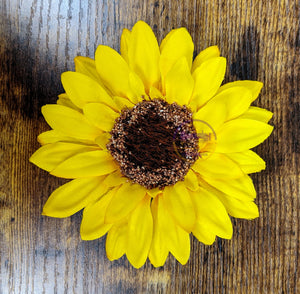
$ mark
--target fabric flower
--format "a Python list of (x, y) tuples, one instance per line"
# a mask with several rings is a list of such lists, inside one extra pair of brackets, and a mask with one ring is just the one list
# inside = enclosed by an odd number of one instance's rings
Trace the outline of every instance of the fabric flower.
[(238, 81), (222, 85), (226, 68), (226, 59), (220, 56), (219, 49), (215, 46), (205, 49), (193, 60), (194, 46), (190, 35), (185, 28), (173, 29), (159, 45), (153, 32), (145, 22), (139, 20), (130, 31), (124, 28), (121, 38), (121, 54), (109, 47), (101, 45), (96, 49), (95, 60), (80, 56), (75, 58), (75, 72), (64, 72), (61, 78), (65, 93), (60, 94), (57, 104), (42, 106), (43, 116), (52, 129), (39, 135), (38, 139), (42, 146), (30, 158), (31, 162), (55, 176), (72, 180), (60, 187), (51, 194), (43, 209), (43, 215), (60, 218), (69, 216), (84, 208), (80, 232), (83, 240), (92, 240), (106, 235), (106, 252), (110, 260), (118, 259), (125, 254), (132, 265), (139, 269), (148, 259), (156, 267), (164, 265), (169, 252), (182, 264), (187, 263), (190, 253), (190, 232), (203, 244), (212, 244), (217, 236), (227, 239), (232, 238), (232, 225), (229, 215), (238, 218), (252, 219), (258, 217), (258, 208), (254, 202), (256, 192), (251, 179), (247, 174), (257, 172), (265, 168), (265, 162), (254, 152), (249, 150), (262, 142), (271, 134), (273, 127), (267, 124), (272, 116), (272, 112), (250, 105), (257, 98), (263, 83), (255, 81)]

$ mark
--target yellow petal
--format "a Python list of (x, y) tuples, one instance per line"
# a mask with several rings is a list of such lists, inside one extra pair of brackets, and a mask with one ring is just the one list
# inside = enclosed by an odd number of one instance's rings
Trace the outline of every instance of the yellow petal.
[(225, 153), (241, 152), (247, 150), (256, 146), (261, 143), (272, 133), (273, 127), (267, 124), (258, 121), (247, 119), (236, 119), (227, 122), (219, 129), (217, 135), (217, 139), (216, 152)]
[(152, 86), (150, 89), (149, 94), (150, 98), (153, 99), (158, 98), (162, 98), (163, 96), (161, 92), (157, 88)]
[(84, 116), (84, 115), (74, 110), (64, 106), (60, 105), (46, 105), (42, 107), (42, 113), (45, 119), (50, 126), (55, 130), (65, 135), (79, 139), (88, 140), (93, 140), (103, 132), (101, 130), (91, 125)]
[(256, 205), (253, 201), (243, 197), (243, 198), (239, 199), (235, 197), (232, 197), (232, 195), (228, 195), (210, 186), (205, 186), (205, 189), (209, 191), (213, 194), (216, 195), (225, 207), (228, 213), (232, 216), (237, 218), (252, 219), (253, 219), (259, 216), (259, 214), (258, 209)]
[(133, 104), (129, 99), (123, 97), (115, 96), (114, 95), (113, 99), (117, 106), (119, 111), (120, 111), (126, 107), (128, 108), (132, 108), (134, 106), (134, 102)]
[(110, 229), (107, 235), (106, 240), (106, 252), (108, 259), (112, 261), (113, 260), (119, 259), (120, 257), (126, 253), (126, 249), (127, 239), (128, 233), (127, 222), (124, 221), (116, 224)]
[(61, 77), (62, 83), (65, 90), (68, 96), (71, 100), (77, 107), (82, 108), (87, 103), (96, 102), (100, 102), (113, 107), (115, 106), (111, 97), (101, 85), (93, 79), (85, 75), (78, 72), (72, 72), (64, 72)]
[(228, 89), (236, 87), (243, 87), (248, 89), (251, 93), (251, 102), (253, 102), (258, 96), (264, 84), (258, 81), (244, 80), (241, 81), (236, 81), (224, 84), (225, 85), (221, 86), (218, 92), (221, 92)]
[(223, 154), (214, 153), (205, 158), (200, 158), (193, 164), (192, 168), (201, 175), (205, 177), (209, 177), (215, 179), (227, 179), (225, 180), (238, 178), (244, 176), (244, 173), (238, 165), (232, 160)]
[(192, 201), (191, 202), (190, 196), (183, 182), (178, 182), (173, 186), (167, 186), (164, 190), (164, 201), (165, 205), (169, 212), (174, 218), (179, 225), (187, 231), (190, 232), (194, 226), (195, 220), (195, 213)]
[(119, 96), (126, 97), (130, 93), (129, 82), (129, 73), (130, 71), (128, 65), (118, 52), (108, 46), (100, 45), (97, 49), (95, 55), (96, 68), (105, 86), (112, 91), (115, 96)]
[[(81, 238), (84, 240), (93, 240), (101, 237), (106, 234), (108, 230), (112, 227), (112, 224), (108, 224), (104, 222), (105, 218), (106, 209), (112, 198), (115, 194), (117, 189), (110, 190), (102, 197), (97, 201), (93, 202), (86, 206), (84, 210), (80, 230)], [(103, 182), (103, 187), (108, 187), (104, 184)]]
[(83, 74), (93, 79), (99, 83), (102, 86), (101, 80), (96, 68), (95, 60), (92, 59), (88, 57), (78, 56), (74, 58), (75, 67), (75, 71)]
[[(227, 110), (226, 104), (222, 100), (218, 99), (216, 100), (212, 99), (212, 100), (208, 102), (205, 106), (201, 108), (196, 112), (195, 112), (193, 116), (193, 120), (196, 121), (198, 120), (203, 121), (209, 125), (214, 131), (218, 130), (224, 123), (227, 118), (228, 113)], [(205, 133), (209, 131), (203, 123), (194, 123), (195, 127), (196, 127), (197, 133), (200, 133), (204, 127), (205, 127), (204, 131)]]
[(168, 254), (169, 250), (173, 255), (181, 264), (185, 264), (188, 260), (190, 253), (190, 242), (189, 235), (186, 231), (176, 224), (173, 218), (169, 213), (165, 203), (163, 199), (164, 196), (161, 194), (153, 200), (152, 206), (152, 212), (155, 225), (153, 233), (153, 241), (150, 248), (149, 257), (150, 261), (156, 266), (162, 266)]
[(109, 142), (110, 137), (111, 139), (111, 135), (107, 132), (105, 132), (99, 135), (99, 136), (95, 138), (95, 143), (100, 146), (103, 150), (107, 150), (106, 146)]
[(239, 118), (244, 119), (248, 119), (257, 120), (266, 123), (268, 123), (271, 118), (272, 118), (273, 114), (273, 113), (265, 109), (257, 107), (251, 106), (246, 112), (239, 117)]
[(168, 236), (166, 240), (166, 245), (169, 250), (172, 254), (182, 265), (186, 264), (189, 258), (190, 254), (190, 242), (189, 233), (188, 233), (174, 222), (172, 218), (169, 216), (168, 226), (169, 231)]
[(255, 188), (251, 179), (248, 175), (246, 175), (242, 177), (237, 179), (225, 180), (220, 180), (209, 178), (205, 178), (205, 181), (211, 185), (212, 186), (233, 198), (244, 201), (252, 201), (256, 196), (256, 192)]
[(155, 36), (152, 30), (149, 25), (142, 21), (139, 21), (133, 26), (130, 37), (130, 41), (128, 45), (128, 56), (129, 64), (132, 70), (140, 77), (144, 84), (148, 94), (151, 86), (157, 86), (160, 80), (159, 61), (160, 54), (158, 44)]
[(102, 130), (108, 132), (113, 128), (115, 121), (115, 120), (119, 115), (113, 110), (109, 107), (103, 104), (99, 103), (87, 103), (83, 108), (83, 113), (90, 123)]
[(165, 90), (164, 80), (168, 73), (178, 60), (182, 58), (186, 59), (188, 71), (190, 72), (192, 62), (194, 46), (192, 39), (188, 31), (184, 28), (177, 28), (168, 33), (168, 34), (161, 43), (160, 48), (161, 53), (160, 62), (160, 69), (162, 77), (163, 85)]
[(61, 186), (57, 189), (51, 194), (43, 208), (43, 215), (60, 218), (67, 217), (77, 212), (89, 204), (94, 198), (98, 197), (103, 194), (107, 191), (107, 187), (102, 184), (103, 177), (96, 177), (94, 178), (82, 178), (73, 180)]
[(212, 98), (219, 88), (224, 78), (226, 67), (226, 59), (223, 57), (215, 57), (217, 58), (212, 58), (202, 63), (202, 65), (194, 71), (193, 76), (195, 83), (194, 90), (192, 96), (191, 102), (191, 106), (194, 111), (199, 109), (205, 103)]
[(194, 72), (198, 67), (202, 65), (202, 63), (206, 61), (211, 58), (218, 57), (220, 56), (220, 52), (218, 47), (216, 46), (210, 46), (199, 53), (193, 62), (192, 67), (192, 72)]
[(130, 72), (129, 75), (129, 83), (132, 93), (129, 97), (132, 102), (135, 103), (142, 101), (146, 95), (145, 91), (145, 87), (142, 81), (137, 74), (133, 73), (135, 72)]
[(207, 226), (203, 223), (198, 222), (200, 221), (196, 221), (195, 225), (192, 232), (193, 234), (198, 240), (199, 241), (207, 245), (210, 245), (214, 243), (216, 236), (215, 234), (209, 231), (208, 232)]
[(130, 41), (130, 37), (131, 33), (128, 29), (124, 28), (121, 36), (120, 49), (121, 55), (128, 64), (128, 45)]
[(151, 197), (146, 196), (130, 215), (128, 222), (128, 238), (127, 249), (126, 254), (129, 261), (135, 268), (140, 268), (146, 261), (149, 251), (152, 239), (153, 225), (153, 221), (150, 207), (150, 203)]
[(244, 172), (248, 174), (249, 173), (253, 173), (258, 172), (264, 169), (265, 169), (265, 163), (263, 159), (254, 152), (250, 150), (245, 151), (237, 153), (229, 153), (225, 155), (237, 163), (243, 171)]
[(233, 231), (231, 221), (229, 217), (225, 208), (220, 200), (212, 193), (204, 188), (200, 188), (197, 192), (190, 192), (191, 198), (193, 202), (196, 212), (197, 218), (197, 222), (199, 223), (208, 231), (219, 236), (219, 237), (227, 239), (231, 239)]
[(184, 179), (184, 183), (186, 187), (192, 191), (196, 191), (199, 188), (197, 176), (196, 175), (192, 169), (190, 169), (186, 175)]
[(40, 144), (43, 145), (53, 143), (60, 141), (63, 141), (64, 136), (65, 137), (70, 139), (70, 137), (62, 135), (62, 134), (54, 130), (49, 130), (51, 131), (42, 132), (44, 133), (39, 134), (37, 139)]
[(79, 154), (76, 155), (66, 160), (51, 171), (51, 174), (58, 177), (67, 178), (72, 178), (87, 177), (104, 175), (110, 173), (118, 168), (110, 154), (108, 152), (101, 150), (91, 151)]
[(175, 102), (181, 105), (186, 105), (190, 100), (194, 85), (194, 81), (191, 75), (189, 67), (185, 57), (180, 58), (169, 71), (165, 78), (166, 92), (166, 98), (167, 102), (171, 104), (171, 103)]
[(67, 159), (77, 154), (84, 152), (96, 150), (98, 149), (97, 147), (71, 143), (57, 142), (58, 143), (48, 144), (41, 147), (30, 157), (30, 162), (47, 171), (50, 171), (63, 162)]
[(153, 219), (153, 236), (151, 245), (149, 253), (149, 259), (154, 266), (157, 267), (163, 266), (167, 258), (169, 251), (166, 246), (165, 238), (168, 231), (168, 220), (162, 205), (161, 204), (160, 197), (156, 197), (151, 204), (151, 208)]
[[(145, 90), (144, 85), (139, 76), (130, 70), (128, 65), (125, 61), (121, 56), (121, 55), (111, 48), (106, 46), (100, 45), (97, 49), (95, 54), (96, 62), (96, 67), (103, 82), (106, 87), (111, 90), (114, 96), (119, 96), (124, 98), (128, 98), (131, 102), (136, 103), (145, 94)], [(113, 109), (119, 109), (114, 103)]]
[(154, 198), (159, 194), (163, 192), (163, 191), (158, 188), (152, 188), (154, 189), (147, 190), (147, 194), (151, 196), (153, 198)]
[(175, 225), (175, 228), (171, 232), (175, 234), (171, 234), (173, 238), (169, 243), (170, 251), (175, 258), (184, 266), (187, 262), (189, 258), (190, 254), (190, 241), (189, 234), (180, 227)]
[(95, 142), (92, 140), (82, 140), (70, 137), (65, 135), (61, 133), (56, 130), (52, 130), (41, 133), (37, 138), (39, 143), (43, 145), (48, 144), (55, 143), (59, 141), (63, 142), (78, 143), (91, 145), (95, 145)]
[(252, 101), (252, 96), (251, 91), (246, 88), (235, 86), (237, 87), (232, 87), (224, 90), (220, 92), (209, 101), (200, 111), (205, 108), (207, 107), (211, 104), (216, 105), (216, 108), (218, 102), (224, 104), (226, 108), (225, 111), (227, 113), (226, 120), (229, 120), (237, 117), (247, 111)]
[(59, 99), (57, 100), (57, 104), (60, 105), (62, 105), (73, 109), (79, 112), (81, 112), (83, 111), (74, 104), (73, 103), (69, 98), (66, 93), (65, 93), (58, 95)]
[(146, 189), (138, 184), (124, 183), (117, 192), (110, 203), (108, 207), (105, 219), (105, 222), (112, 223), (120, 220), (127, 216), (130, 212), (134, 210), (140, 202), (146, 195)]
[(228, 213), (232, 216), (236, 218), (249, 219), (254, 219), (258, 217), (259, 217), (259, 213), (257, 205), (252, 201), (247, 202), (241, 201), (238, 200), (234, 198), (231, 198), (227, 195), (221, 199)]
[(120, 170), (116, 170), (116, 171), (108, 175), (105, 179), (103, 183), (109, 187), (113, 187), (118, 186), (121, 184), (123, 184), (128, 181), (128, 178), (124, 177), (121, 173)]

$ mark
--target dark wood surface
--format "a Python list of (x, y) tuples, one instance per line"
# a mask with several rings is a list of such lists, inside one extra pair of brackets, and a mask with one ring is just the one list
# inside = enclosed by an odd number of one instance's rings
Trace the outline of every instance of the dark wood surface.
[[(299, 214), (300, 204), (299, 195), (300, 113), (299, 80), (299, 7), (296, 0), (235, 0), (181, 0), (177, 1), (91, 0), (0, 0), (0, 161), (0, 293), (299, 293)], [(226, 81), (251, 78), (265, 83), (260, 97), (254, 104), (274, 111), (274, 116), (271, 122), (276, 128), (270, 138), (255, 150), (267, 161), (267, 170), (252, 176), (258, 192), (257, 202), (261, 217), (252, 221), (233, 219), (234, 231), (232, 241), (218, 239), (212, 246), (206, 246), (191, 238), (191, 256), (187, 265), (182, 266), (170, 255), (164, 267), (155, 269), (149, 262), (139, 270), (134, 269), (125, 258), (112, 262), (107, 260), (105, 250), (105, 238), (93, 241), (81, 241), (79, 233), (81, 212), (67, 219), (57, 219), (41, 216), (42, 207), (51, 192), (63, 182), (29, 163), (28, 158), (39, 146), (36, 140), (37, 135), (48, 128), (41, 115), (40, 108), (43, 104), (56, 102), (56, 95), (62, 92), (60, 74), (64, 71), (74, 69), (73, 58), (78, 55), (93, 57), (97, 45), (104, 44), (119, 50), (119, 40), (123, 27), (131, 28), (138, 19), (148, 21), (160, 41), (170, 29), (182, 26), (187, 27), (194, 40), (196, 53), (208, 46), (217, 44), (228, 62)]]

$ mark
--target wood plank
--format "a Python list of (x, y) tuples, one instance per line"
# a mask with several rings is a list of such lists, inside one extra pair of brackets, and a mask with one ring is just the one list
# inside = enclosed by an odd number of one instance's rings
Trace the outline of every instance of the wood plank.
[[(300, 169), (299, 165), (300, 143), (299, 58), (299, 5), (293, 0), (272, 0), (268, 1), (250, 0), (178, 0), (143, 1), (125, 0), (112, 1), (72, 0), (2, 0), (0, 4), (0, 133), (0, 293), (272, 293), (299, 293), (299, 249)], [(149, 23), (160, 41), (173, 28), (186, 26), (195, 41), (195, 53), (211, 45), (218, 45), (228, 64), (225, 80), (253, 79), (263, 81), (265, 86), (255, 105), (266, 108), (274, 112), (272, 123), (275, 127), (272, 136), (255, 150), (267, 161), (267, 168), (263, 173), (252, 175), (258, 192), (257, 201), (261, 218), (251, 221), (233, 219), (234, 231), (232, 241), (218, 239), (211, 247), (200, 244), (195, 238), (191, 239), (191, 257), (187, 265), (182, 266), (170, 255), (164, 267), (155, 269), (149, 262), (139, 270), (134, 269), (124, 257), (117, 261), (111, 262), (107, 260), (105, 250), (105, 238), (93, 241), (81, 241), (79, 233), (81, 212), (67, 219), (55, 219), (41, 216), (42, 207), (52, 191), (64, 182), (49, 175), (28, 162), (28, 158), (39, 146), (36, 140), (37, 134), (49, 129), (39, 111), (42, 105), (55, 102), (57, 95), (63, 91), (60, 81), (60, 74), (64, 71), (74, 69), (73, 58), (78, 55), (93, 57), (97, 45), (104, 44), (119, 50), (120, 36), (124, 27), (131, 28), (139, 18)]]

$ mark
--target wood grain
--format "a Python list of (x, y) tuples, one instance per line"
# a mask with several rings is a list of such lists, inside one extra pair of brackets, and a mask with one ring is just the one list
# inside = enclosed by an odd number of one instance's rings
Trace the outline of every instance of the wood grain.
[[(299, 224), (300, 194), (299, 190), (300, 160), (299, 40), (299, 7), (296, 0), (271, 0), (267, 1), (251, 0), (212, 0), (146, 1), (62, 0), (1, 0), (0, 37), (0, 132), (0, 293), (247, 293), (299, 293)], [(51, 192), (63, 182), (28, 163), (29, 156), (38, 148), (37, 135), (48, 128), (41, 115), (40, 108), (43, 104), (56, 102), (56, 95), (62, 92), (60, 73), (74, 68), (73, 58), (78, 55), (93, 57), (97, 45), (104, 44), (119, 50), (119, 38), (124, 27), (130, 28), (139, 18), (149, 23), (160, 41), (171, 28), (186, 26), (195, 41), (195, 54), (209, 45), (217, 44), (228, 62), (226, 81), (241, 79), (255, 79), (265, 82), (260, 98), (254, 103), (275, 112), (272, 123), (275, 127), (272, 136), (255, 150), (267, 161), (267, 168), (263, 173), (252, 175), (258, 192), (257, 201), (261, 218), (251, 221), (233, 219), (234, 233), (232, 241), (218, 239), (213, 246), (206, 246), (191, 238), (191, 258), (185, 267), (181, 265), (170, 255), (164, 267), (156, 269), (148, 263), (139, 270), (133, 269), (125, 258), (112, 262), (107, 260), (105, 252), (105, 238), (89, 242), (81, 241), (79, 233), (81, 212), (67, 219), (54, 219), (41, 216), (42, 207)]]

